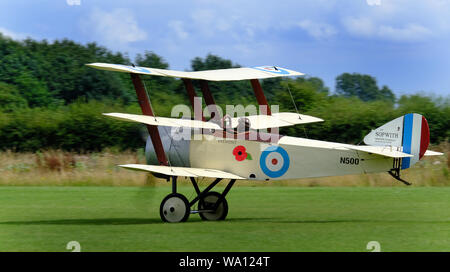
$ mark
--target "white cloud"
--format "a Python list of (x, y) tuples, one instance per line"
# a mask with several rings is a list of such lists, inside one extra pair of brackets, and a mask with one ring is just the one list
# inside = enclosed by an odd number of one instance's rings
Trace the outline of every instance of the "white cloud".
[(0, 27), (0, 34), (1, 32), (3, 36), (6, 36), (11, 38), (15, 40), (23, 40), (30, 36), (30, 35), (22, 33), (15, 32), (2, 27)]
[(239, 31), (241, 26), (242, 26), (243, 22), (240, 22), (241, 25), (238, 27), (235, 22), (239, 20), (239, 16), (232, 15), (226, 16), (215, 10), (209, 9), (198, 9), (191, 12), (191, 17), (195, 28), (197, 32), (199, 32), (206, 37), (223, 36), (225, 31), (230, 35), (234, 35), (235, 31)]
[(352, 17), (348, 17), (342, 20), (345, 29), (352, 35), (369, 38), (378, 38), (395, 41), (411, 42), (424, 40), (428, 38), (432, 35), (432, 31), (425, 27), (419, 24), (413, 23), (409, 23), (401, 27), (396, 27), (389, 25), (375, 22), (374, 20), (368, 17), (364, 17), (356, 18)]
[(201, 32), (205, 35), (209, 37), (213, 36), (215, 32), (214, 12), (211, 10), (205, 9), (201, 9), (199, 10), (195, 10), (191, 15), (191, 17), (195, 25), (197, 30)]
[(118, 8), (110, 12), (108, 12), (96, 9), (91, 13), (88, 20), (82, 23), (84, 30), (95, 35), (95, 38), (101, 40), (109, 45), (124, 44), (145, 40), (147, 37), (147, 33), (139, 27), (138, 23), (132, 12), (127, 9)]
[(184, 24), (182, 21), (176, 20), (174, 21), (169, 21), (168, 25), (171, 30), (175, 32), (176, 36), (180, 39), (184, 39), (188, 38), (189, 34), (188, 32), (184, 30)]
[(419, 41), (424, 40), (431, 36), (432, 32), (428, 29), (423, 26), (416, 24), (409, 24), (404, 27), (400, 28), (396, 28), (391, 26), (385, 26), (383, 25), (379, 27), (379, 35), (386, 38), (393, 40), (400, 41)]
[(336, 34), (337, 30), (332, 26), (328, 24), (324, 23), (319, 23), (313, 22), (309, 20), (304, 20), (297, 24), (301, 29), (305, 30), (309, 35), (317, 39), (321, 39), (330, 37)]
[(346, 29), (349, 33), (354, 35), (357, 36), (362, 36), (369, 37), (374, 35), (376, 31), (376, 28), (372, 20), (367, 17), (354, 18), (352, 17), (348, 17), (344, 19), (343, 20), (343, 24)]

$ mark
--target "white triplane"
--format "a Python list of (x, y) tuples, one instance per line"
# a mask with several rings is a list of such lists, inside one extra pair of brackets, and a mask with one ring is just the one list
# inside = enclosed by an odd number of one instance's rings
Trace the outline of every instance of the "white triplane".
[[(143, 114), (139, 115), (120, 113), (105, 113), (104, 115), (118, 119), (146, 124), (149, 134), (146, 146), (147, 165), (135, 164), (120, 165), (124, 168), (149, 172), (158, 177), (163, 177), (172, 182), (172, 193), (162, 200), (160, 214), (163, 221), (170, 222), (179, 222), (186, 221), (191, 213), (198, 213), (203, 220), (224, 220), (228, 213), (228, 205), (225, 197), (237, 179), (243, 179), (268, 181), (382, 172), (386, 172), (405, 184), (410, 184), (400, 178), (400, 172), (411, 167), (425, 156), (443, 155), (441, 153), (427, 150), (429, 143), (429, 128), (426, 118), (419, 114), (412, 113), (399, 117), (372, 131), (364, 139), (365, 145), (352, 145), (279, 135), (272, 131), (279, 127), (324, 121), (319, 118), (296, 113), (271, 113), (258, 79), (288, 76), (299, 76), (304, 74), (280, 67), (268, 66), (190, 72), (121, 65), (117, 64), (93, 63), (87, 66), (103, 70), (130, 73)], [(240, 117), (224, 117), (206, 122), (202, 116), (196, 120), (158, 117), (154, 114), (140, 75), (149, 75), (182, 78), (192, 105), (194, 108), (195, 90), (192, 80), (200, 81), (201, 91), (207, 105), (213, 112), (215, 103), (207, 81), (225, 81), (250, 80), (254, 92), (259, 105), (266, 108), (265, 114)], [(190, 201), (182, 194), (177, 193), (177, 176), (189, 177), (197, 193), (196, 197)], [(201, 191), (196, 181), (197, 177), (215, 178), (208, 187)], [(222, 179), (231, 179), (222, 193), (211, 191)], [(262, 128), (272, 132), (260, 132)]]

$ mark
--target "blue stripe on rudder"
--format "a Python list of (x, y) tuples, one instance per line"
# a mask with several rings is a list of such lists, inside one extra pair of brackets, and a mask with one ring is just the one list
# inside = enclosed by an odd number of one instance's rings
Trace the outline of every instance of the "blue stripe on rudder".
[[(403, 135), (403, 152), (406, 153), (411, 154), (411, 143), (412, 139), (413, 123), (413, 119), (414, 115), (412, 114), (408, 114), (404, 116)], [(405, 169), (410, 167), (410, 157), (408, 157), (402, 159), (402, 169)]]

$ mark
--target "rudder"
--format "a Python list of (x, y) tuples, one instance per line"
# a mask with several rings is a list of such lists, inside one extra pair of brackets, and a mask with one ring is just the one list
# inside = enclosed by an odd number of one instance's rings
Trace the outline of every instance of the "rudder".
[(397, 147), (401, 151), (405, 153), (411, 154), (415, 157), (402, 158), (401, 169), (406, 169), (411, 167), (423, 157), (429, 145), (429, 136), (430, 136), (428, 123), (424, 116), (416, 113), (410, 113), (393, 120), (370, 132), (364, 139), (364, 144), (375, 146), (384, 146)]
[(402, 147), (403, 152), (414, 155), (414, 157), (406, 158), (402, 158), (402, 169), (406, 169), (409, 168), (416, 163), (422, 158), (426, 151), (428, 147), (429, 143), (429, 136), (430, 136), (428, 123), (424, 116), (415, 113), (411, 113), (404, 116), (403, 132)]

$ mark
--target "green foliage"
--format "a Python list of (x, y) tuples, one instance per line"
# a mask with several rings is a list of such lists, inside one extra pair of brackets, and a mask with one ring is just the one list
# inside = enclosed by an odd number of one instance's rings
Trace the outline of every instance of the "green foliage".
[(309, 137), (317, 139), (326, 140), (336, 142), (351, 143), (356, 144), (360, 142), (370, 131), (397, 117), (393, 106), (382, 101), (364, 102), (356, 98), (330, 97), (322, 104), (304, 113), (319, 117), (325, 120), (324, 122), (307, 125)]
[(121, 149), (135, 148), (139, 148), (143, 145), (141, 125), (135, 123), (118, 121), (104, 116), (100, 113), (115, 111), (137, 113), (137, 107), (129, 107), (125, 108), (121, 105), (104, 102), (97, 102), (93, 101), (88, 103), (74, 103), (68, 106), (59, 107), (54, 109), (46, 108), (28, 108), (0, 115), (0, 149), (4, 150), (27, 151), (34, 151), (42, 149), (60, 149), (76, 151), (95, 151), (104, 149), (106, 147), (117, 147)]
[[(316, 107), (320, 107), (320, 104), (324, 103), (327, 98), (327, 93), (320, 91), (319, 92), (320, 86), (316, 85), (314, 81), (299, 79), (294, 80), (286, 79), (279, 82), (279, 88), (276, 92), (271, 102), (280, 106), (280, 111), (285, 111), (296, 112), (296, 108), (297, 109), (302, 112), (304, 112)], [(293, 102), (293, 101), (295, 101), (295, 106)]]
[(113, 54), (105, 48), (97, 46), (94, 42), (84, 46), (69, 40), (56, 41), (50, 44), (45, 40), (40, 42), (29, 39), (22, 42), (17, 42), (0, 36), (0, 79), (7, 83), (16, 85), (31, 107), (39, 107), (61, 101), (67, 104), (81, 98), (88, 100), (108, 98), (121, 100), (127, 103), (135, 100), (131, 86), (123, 81), (126, 75), (97, 71), (84, 65), (94, 62), (129, 63), (130, 61), (120, 53)]
[(42, 107), (46, 106), (53, 105), (57, 103), (57, 99), (53, 98), (49, 91), (47, 89), (43, 82), (40, 81), (34, 77), (28, 72), (23, 72), (18, 75), (14, 80), (17, 87), (21, 90), (21, 94), (28, 102), (29, 106), (34, 107)]
[(436, 97), (435, 98), (423, 95), (418, 94), (414, 95), (405, 95), (400, 98), (398, 102), (399, 106), (397, 111), (399, 115), (413, 112), (421, 114), (426, 117), (430, 130), (430, 141), (434, 143), (438, 143), (446, 139), (450, 139), (450, 98)]
[(380, 89), (378, 88), (377, 83), (375, 78), (368, 75), (364, 75), (356, 73), (351, 74), (345, 73), (336, 78), (336, 93), (346, 97), (350, 97), (354, 96), (359, 98), (364, 101), (384, 100), (392, 102), (395, 102), (395, 96), (390, 89), (386, 86), (384, 86)]
[(26, 99), (22, 97), (17, 89), (14, 85), (7, 84), (3, 82), (0, 82), (0, 111), (6, 112), (10, 112), (16, 109), (24, 108), (28, 106), (27, 103)]
[(240, 65), (232, 63), (232, 61), (230, 60), (224, 59), (216, 55), (210, 54), (208, 54), (205, 59), (203, 59), (199, 57), (194, 58), (191, 62), (191, 67), (193, 71), (211, 70), (216, 69), (220, 69), (237, 68), (241, 67)]
[[(4, 37), (0, 34), (0, 150), (33, 151), (47, 148), (80, 151), (93, 151), (113, 147), (119, 149), (135, 149), (143, 146), (142, 135), (145, 130), (142, 125), (114, 120), (101, 116), (102, 112), (120, 112), (141, 113), (129, 74), (95, 70), (85, 66), (86, 63), (101, 62), (131, 65), (131, 60), (121, 52), (115, 53), (94, 43), (84, 45), (68, 40), (49, 42), (28, 39), (20, 42)], [(305, 135), (312, 138), (348, 143), (357, 143), (371, 130), (399, 116), (413, 112), (423, 114), (429, 122), (432, 143), (438, 143), (450, 138), (450, 105), (449, 98), (428, 96), (424, 94), (403, 96), (396, 102), (394, 94), (387, 86), (378, 87), (376, 79), (368, 75), (344, 73), (336, 78), (336, 95), (329, 95), (329, 90), (320, 78), (304, 77), (293, 79), (281, 78), (265, 79), (260, 82), (270, 105), (280, 105), (280, 111), (298, 112), (322, 118), (326, 122), (282, 128), (280, 133), (303, 137)], [(172, 107), (178, 104), (189, 104), (182, 80), (166, 77), (142, 76), (155, 112), (159, 116), (170, 116)], [(209, 82), (209, 86), (217, 104), (224, 109), (226, 104), (237, 105), (257, 104), (252, 88), (249, 81), (234, 81), (230, 82)], [(190, 64), (193, 71), (236, 68), (241, 65), (209, 53), (205, 58), (195, 57)], [(162, 57), (150, 51), (136, 55), (134, 63), (139, 66), (168, 69), (169, 65)], [(193, 80), (197, 95), (201, 95), (200, 82)]]

